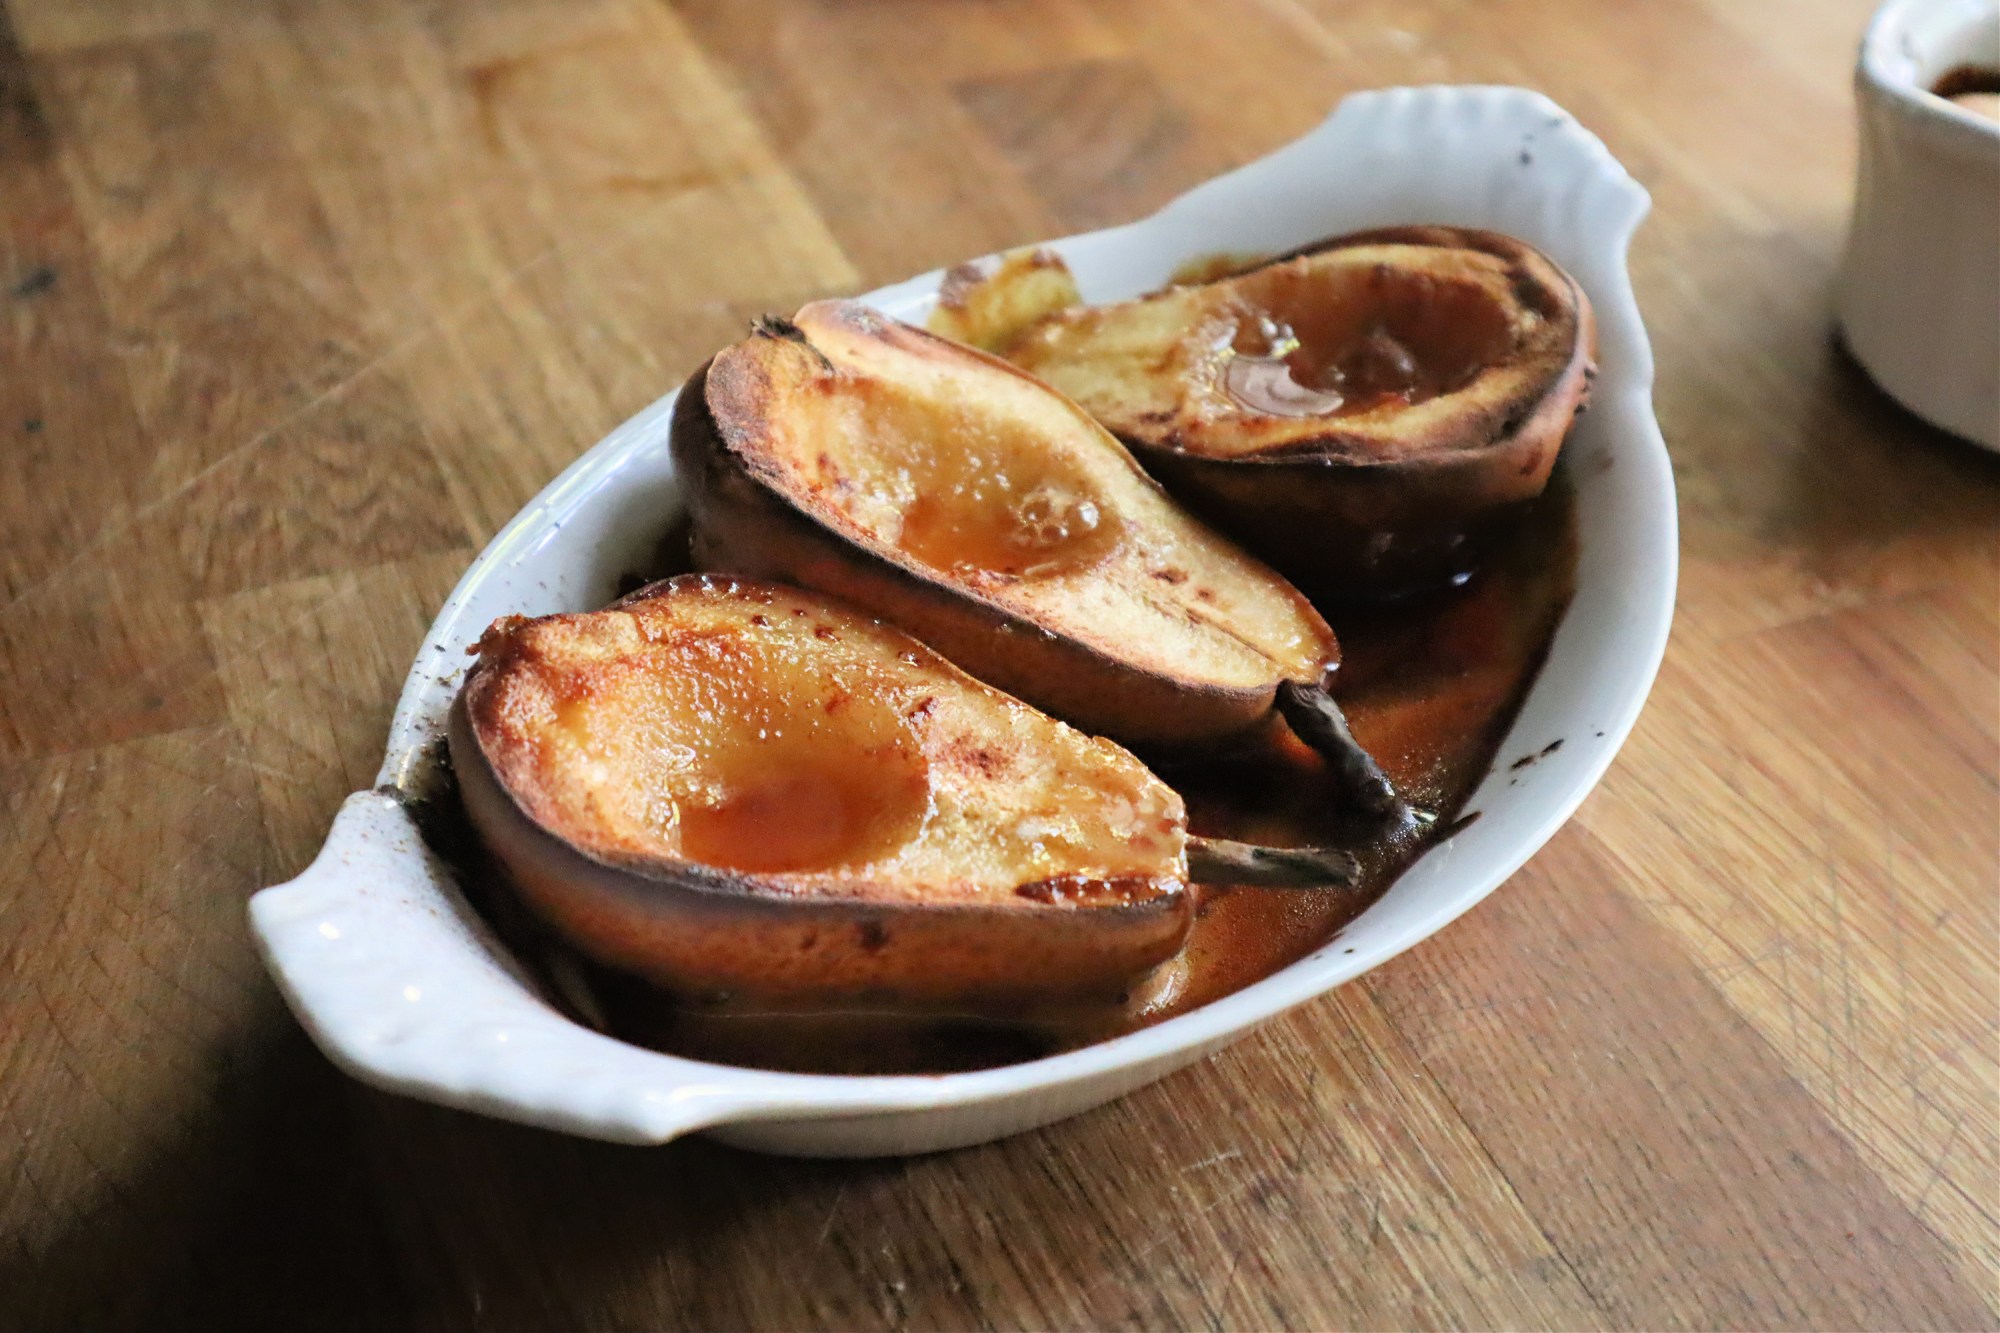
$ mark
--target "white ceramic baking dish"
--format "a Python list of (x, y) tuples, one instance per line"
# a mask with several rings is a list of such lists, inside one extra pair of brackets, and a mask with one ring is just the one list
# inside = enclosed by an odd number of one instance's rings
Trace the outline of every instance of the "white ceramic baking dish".
[[(1542, 247), (1579, 279), (1599, 313), (1601, 377), (1567, 453), (1579, 496), (1579, 589), (1501, 754), (1564, 746), (1528, 770), (1487, 780), (1469, 803), (1483, 817), (1431, 851), (1334, 941), (1265, 980), (1203, 1008), (1116, 1040), (1014, 1066), (940, 1076), (846, 1077), (777, 1073), (689, 1061), (625, 1044), (572, 1022), (542, 997), (459, 894), (451, 870), (426, 848), (407, 810), (465, 664), (464, 649), (496, 615), (593, 608), (611, 599), (620, 573), (643, 564), (679, 507), (666, 441), (672, 394), (633, 417), (581, 458), (508, 524), (467, 572), (437, 617), (405, 685), (376, 790), (351, 795), (311, 868), (252, 899), (251, 919), (272, 971), (299, 1018), (330, 1057), (361, 1080), (414, 1097), (601, 1139), (657, 1143), (697, 1129), (751, 1148), (798, 1154), (870, 1156), (977, 1143), (1072, 1115), (1155, 1079), (1420, 942), (1480, 901), (1551, 837), (1602, 774), (1640, 711), (1666, 644), (1678, 564), (1673, 481), (1650, 401), (1652, 357), (1626, 272), (1626, 248), (1649, 200), (1598, 140), (1540, 94), (1495, 86), (1383, 90), (1351, 97), (1311, 134), (1261, 160), (1197, 188), (1145, 221), (1055, 242), (1091, 300), (1122, 299), (1159, 285), (1185, 260), (1217, 253), (1274, 252), (1355, 228), (1410, 221), (1470, 225), (1512, 233)], [(926, 274), (864, 298), (894, 316), (921, 321), (935, 296), (938, 274)]]

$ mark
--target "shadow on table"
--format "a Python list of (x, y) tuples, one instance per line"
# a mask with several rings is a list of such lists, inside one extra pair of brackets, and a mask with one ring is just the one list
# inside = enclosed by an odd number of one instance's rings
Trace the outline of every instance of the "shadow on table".
[[(2000, 455), (1934, 426), (1907, 409), (1874, 382), (1835, 331), (1826, 338), (1824, 360), (1814, 378), (1801, 432), (1804, 447), (1796, 454), (1798, 492), (1807, 498), (1805, 512), (1816, 531), (1857, 541), (1886, 539), (1941, 520), (1953, 526), (1990, 528), (2000, 496)], [(1829, 485), (1829, 472), (1841, 485)]]
[(2000, 457), (1921, 421), (1878, 387), (1841, 344), (1821, 303), (1800, 299), (1773, 313), (1761, 341), (1738, 338), (1731, 346), (1720, 332), (1712, 349), (1696, 338), (1664, 348), (1658, 403), (1680, 487), (1683, 538), (1689, 558), (1727, 566), (1779, 562), (1827, 588), (1853, 583), (1868, 591), (1885, 571), (1878, 558), (1913, 541), (1928, 549), (1962, 549), (1962, 538), (1991, 529), (2000, 504)]
[[(217, 1067), (207, 1115), (160, 1136), (160, 1147), (137, 1168), (106, 1181), (90, 1206), (66, 1219), (46, 1215), (47, 1235), (14, 1237), (0, 1260), (0, 1328), (229, 1328), (566, 1327), (584, 1311), (629, 1311), (650, 1325), (679, 1322), (692, 1297), (693, 1273), (672, 1257), (701, 1237), (744, 1237), (741, 1216), (794, 1192), (901, 1174), (902, 1163), (784, 1162), (695, 1141), (646, 1150), (591, 1143), (427, 1106), (363, 1088), (333, 1069), (281, 1011), (261, 1027), (258, 1040)], [(621, 1281), (665, 1276), (658, 1292), (617, 1290)], [(772, 1254), (773, 1282), (786, 1266), (786, 1255)]]
[(274, 1004), (250, 1049), (237, 1048), (208, 1072), (213, 1084), (200, 1120), (155, 1128), (153, 1150), (135, 1167), (106, 1169), (89, 1204), (65, 1217), (47, 1206), (38, 1220), (46, 1234), (12, 1237), (0, 1262), (0, 1326), (15, 1328), (241, 1326), (280, 1318), (288, 1325), (362, 1326), (402, 1303), (380, 1227), (373, 1222), (344, 1082)]

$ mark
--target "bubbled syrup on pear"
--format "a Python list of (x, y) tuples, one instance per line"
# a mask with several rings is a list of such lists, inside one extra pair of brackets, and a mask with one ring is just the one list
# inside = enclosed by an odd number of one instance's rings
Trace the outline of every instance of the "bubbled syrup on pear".
[(897, 545), (926, 564), (942, 569), (980, 571), (1018, 577), (1036, 577), (1087, 562), (1105, 546), (1110, 532), (1103, 509), (1087, 489), (1045, 476), (1019, 475), (1002, 465), (986, 468), (984, 459), (970, 456), (966, 476), (949, 481), (942, 490), (920, 490), (904, 514)]
[(1380, 266), (1358, 270), (1332, 270), (1314, 282), (1280, 269), (1254, 280), (1260, 284), (1246, 292), (1247, 309), (1237, 318), (1224, 351), (1221, 386), (1234, 402), (1256, 414), (1289, 417), (1344, 417), (1391, 406), (1412, 406), (1461, 388), (1506, 350), (1509, 339), (1503, 314), (1479, 289)]
[(898, 526), (879, 535), (921, 562), (939, 570), (1033, 579), (1094, 564), (1115, 546), (1121, 526), (1084, 468), (1071, 458), (1050, 453), (1032, 427), (970, 405), (948, 416), (877, 385), (869, 395), (856, 394), (846, 429), (866, 436), (867, 444), (849, 457), (856, 481), (873, 496), (894, 497), (901, 514)]

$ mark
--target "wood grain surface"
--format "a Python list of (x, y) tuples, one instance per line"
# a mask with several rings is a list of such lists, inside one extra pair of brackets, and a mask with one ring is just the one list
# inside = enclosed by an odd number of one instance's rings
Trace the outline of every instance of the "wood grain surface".
[[(1835, 350), (1826, 312), (1854, 169), (1848, 74), (1866, 0), (1251, 0), (489, 0), (4, 0), (0, 48), (0, 1328), (1520, 1327), (1994, 1328), (2000, 1298), (2000, 463), (1904, 417)], [(1204, 1063), (1098, 1112), (996, 1145), (919, 1159), (836, 1164), (766, 1160), (696, 1140), (647, 1151), (583, 1143), (380, 1095), (344, 1079), (309, 1046), (252, 954), (244, 899), (307, 864), (343, 794), (372, 780), (394, 694), (430, 615), (483, 540), (555, 471), (762, 312), (859, 289), (994, 248), (1131, 217), (1306, 130), (1350, 89), (1437, 80), (1537, 86), (1603, 136), (1657, 200), (1634, 254), (1681, 496), (1685, 562), (1676, 635), (1649, 709), (1602, 789), (1532, 865), (1442, 937)]]

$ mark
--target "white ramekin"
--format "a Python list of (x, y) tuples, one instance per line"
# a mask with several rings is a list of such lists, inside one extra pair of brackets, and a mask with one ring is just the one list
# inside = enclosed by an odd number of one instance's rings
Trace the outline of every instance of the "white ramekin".
[(1838, 317), (1849, 350), (1881, 387), (1919, 417), (1991, 449), (2000, 449), (2000, 124), (1930, 93), (1937, 79), (1958, 65), (2000, 66), (2000, 0), (1891, 0), (1878, 11), (1863, 41), (1856, 74), (1859, 127), (1859, 166), (1853, 217), (1838, 289)]

